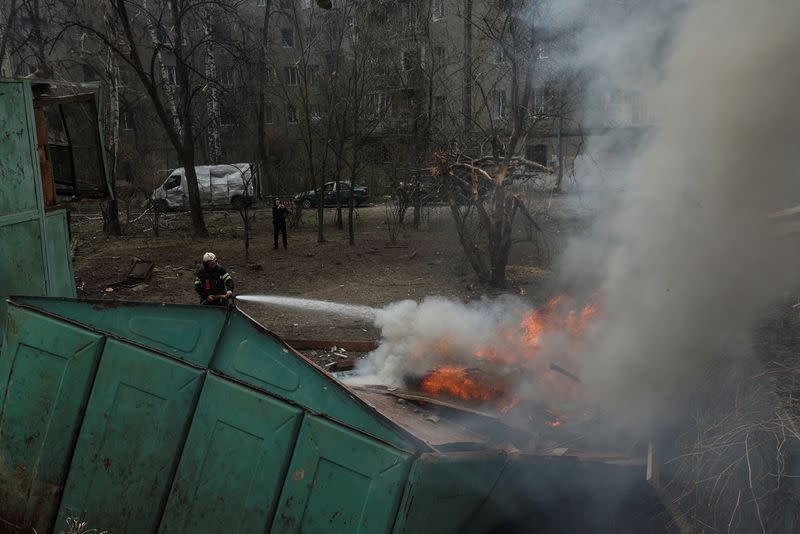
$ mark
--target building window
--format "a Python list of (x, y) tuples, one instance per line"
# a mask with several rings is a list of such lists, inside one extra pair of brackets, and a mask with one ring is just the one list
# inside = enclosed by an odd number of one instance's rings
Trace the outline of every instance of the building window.
[(257, 7), (266, 7), (266, 0), (256, 0), (256, 3)]
[(274, 112), (272, 104), (264, 104), (264, 120), (266, 124), (274, 124)]
[(132, 124), (129, 112), (125, 110), (120, 110), (120, 128), (123, 130), (132, 130)]
[(285, 68), (286, 82), (288, 86), (297, 86), (299, 77), (298, 74), (298, 70), (296, 66), (287, 66)]
[(291, 10), (292, 8), (292, 0), (280, 0), (279, 3), (281, 9), (286, 10)]
[(432, 0), (433, 5), (432, 8), (432, 16), (434, 21), (438, 21), (444, 18), (445, 11), (444, 6), (444, 0)]
[(166, 65), (164, 72), (166, 76), (164, 83), (167, 85), (176, 85), (176, 67), (173, 65)]
[(312, 104), (310, 107), (310, 111), (311, 119), (316, 121), (321, 120), (322, 116), (321, 106), (316, 104)]
[(542, 165), (547, 165), (547, 157), (548, 149), (546, 145), (542, 144), (535, 145), (526, 145), (526, 159)]
[(229, 66), (224, 66), (221, 71), (221, 84), (226, 87), (231, 88), (235, 86), (236, 76), (236, 71), (235, 67)]
[(294, 37), (294, 32), (293, 28), (281, 28), (281, 43), (283, 47), (289, 48), (293, 48), (295, 44)]
[(390, 109), (389, 102), (385, 93), (372, 93), (367, 95), (365, 109), (367, 116), (371, 118), (377, 118), (387, 114)]
[(419, 65), (419, 50), (407, 50), (402, 52), (401, 57), (402, 69), (405, 71), (409, 71), (413, 69)]
[(320, 82), (320, 65), (310, 65), (307, 70), (308, 74), (308, 80), (310, 86), (317, 86)]
[(298, 115), (297, 110), (295, 106), (290, 103), (287, 108), (287, 122), (290, 124), (298, 124)]
[(546, 92), (544, 88), (534, 88), (533, 93), (533, 116), (542, 116), (546, 114)]
[(499, 90), (495, 90), (492, 94), (492, 98), (495, 110), (495, 118), (501, 119), (505, 117), (506, 97), (505, 91)]
[(275, 71), (274, 67), (270, 66), (267, 66), (264, 74), (266, 83), (272, 85), (275, 81)]

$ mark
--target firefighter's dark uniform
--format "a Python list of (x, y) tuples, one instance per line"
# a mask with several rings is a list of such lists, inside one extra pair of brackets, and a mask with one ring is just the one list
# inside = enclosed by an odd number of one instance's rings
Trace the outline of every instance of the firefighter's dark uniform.
[(216, 268), (209, 268), (205, 266), (196, 273), (195, 285), (195, 289), (201, 300), (201, 304), (224, 306), (228, 303), (223, 299), (216, 299), (212, 301), (207, 300), (210, 295), (224, 295), (226, 291), (234, 289), (234, 282), (231, 276), (221, 265), (217, 264)]

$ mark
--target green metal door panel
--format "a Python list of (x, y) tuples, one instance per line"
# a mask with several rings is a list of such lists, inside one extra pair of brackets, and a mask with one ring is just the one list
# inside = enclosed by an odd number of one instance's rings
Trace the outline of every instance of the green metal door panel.
[(19, 525), (33, 526), (42, 532), (51, 528), (91, 385), (105, 338), (79, 328), (12, 306), (8, 313), (6, 337), (0, 357), (0, 516)]
[(474, 453), (424, 454), (413, 464), (394, 529), (394, 534), (419, 534), (428, 532), (437, 534), (460, 533), (466, 529), (475, 510), (487, 499), (500, 476), (508, 457), (503, 451), (483, 451)]
[(76, 292), (69, 243), (69, 231), (66, 210), (57, 210), (45, 213), (45, 243), (50, 281), (48, 294), (51, 296), (75, 298)]
[(328, 375), (291, 350), (284, 342), (264, 329), (237, 310), (231, 314), (211, 364), (211, 368), (280, 397), (296, 402), (316, 413), (328, 416), (338, 421), (346, 421), (348, 425), (388, 442), (405, 450), (413, 450), (413, 445), (401, 434), (393, 428), (373, 410), (367, 408), (353, 395)]
[(204, 372), (139, 348), (110, 339), (106, 343), (76, 447), (58, 517), (57, 525), (63, 525), (67, 517), (80, 517), (94, 527), (117, 534), (128, 533), (143, 534), (156, 531), (162, 510), (167, 498), (178, 459), (203, 380)]
[[(6, 314), (6, 297), (11, 294), (45, 295), (47, 290), (45, 282), (46, 274), (44, 269), (39, 218), (4, 225), (0, 225), (0, 250), (3, 256), (0, 266), (0, 333), (2, 332)], [(0, 195), (5, 188), (0, 186)]]
[(35, 134), (36, 130), (32, 115), (32, 96), (29, 85), (21, 81), (0, 81), (0, 185), (0, 216), (39, 209), (38, 198), (39, 162)]
[(135, 343), (202, 366), (208, 365), (225, 321), (226, 310), (218, 307), (208, 307), (110, 301), (87, 301), (64, 299), (45, 299), (21, 297), (14, 301), (46, 311)]
[(389, 532), (393, 524), (410, 463), (409, 455), (319, 417), (305, 415), (270, 533), (351, 533), (376, 534)]
[(250, 389), (216, 376), (209, 376), (205, 383), (160, 527), (161, 533), (180, 532), (204, 533), (239, 532), (266, 532), (273, 518), (276, 502), (285, 477), (302, 414), (301, 410)]

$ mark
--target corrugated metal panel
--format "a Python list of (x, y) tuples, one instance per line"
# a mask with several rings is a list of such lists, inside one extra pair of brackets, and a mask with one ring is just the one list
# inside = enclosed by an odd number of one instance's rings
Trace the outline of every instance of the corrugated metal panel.
[(398, 430), (389, 427), (388, 422), (364, 405), (350, 392), (335, 382), (324, 372), (297, 354), (281, 340), (261, 327), (238, 310), (230, 315), (211, 366), (216, 370), (282, 398), (298, 403), (316, 413), (330, 417), (406, 450), (411, 450), (415, 448)]
[(32, 524), (40, 532), (49, 531), (58, 506), (73, 449), (103, 343), (104, 338), (77, 327), (16, 308), (10, 308), (6, 338), (0, 363), (0, 497), (0, 517), (22, 524)]
[(130, 303), (115, 301), (83, 301), (62, 299), (19, 297), (15, 301), (24, 305), (29, 305), (47, 312), (85, 325), (139, 345), (174, 356), (201, 366), (208, 366), (225, 322), (226, 310), (220, 307), (200, 306), (165, 305), (153, 303)]
[(37, 218), (6, 225), (0, 224), (0, 242), (2, 246), (3, 257), (0, 263), (0, 315), (0, 333), (5, 319), (6, 303), (4, 298), (13, 292), (35, 295), (43, 295), (47, 292), (45, 283), (46, 277), (41, 249), (41, 235), (40, 222)]
[(276, 504), (286, 473), (302, 415), (302, 411), (258, 392), (216, 376), (209, 376), (206, 380), (160, 527), (160, 533), (183, 532), (215, 534), (225, 532), (266, 532), (273, 518)]
[(402, 503), (393, 532), (397, 534), (414, 534), (422, 532), (434, 532), (438, 534), (459, 533), (464, 532), (473, 514), (482, 504), (494, 487), (507, 461), (507, 455), (501, 451), (480, 451), (482, 452), (440, 455), (436, 454), (423, 454), (414, 464), (409, 476)]
[(41, 204), (37, 199), (40, 178), (38, 154), (36, 149), (35, 126), (33, 120), (32, 97), (29, 85), (23, 82), (3, 81), (0, 87), (0, 135), (0, 168), (0, 216), (41, 209)]
[(79, 517), (101, 530), (107, 529), (115, 533), (147, 533), (156, 531), (205, 375), (202, 371), (136, 347), (114, 340), (107, 340), (75, 451), (59, 513), (57, 525), (63, 525), (67, 517)]
[(409, 456), (323, 419), (306, 414), (302, 426), (271, 532), (275, 533), (297, 533), (304, 532), (340, 534), (344, 532), (385, 533), (391, 530), (410, 463)]

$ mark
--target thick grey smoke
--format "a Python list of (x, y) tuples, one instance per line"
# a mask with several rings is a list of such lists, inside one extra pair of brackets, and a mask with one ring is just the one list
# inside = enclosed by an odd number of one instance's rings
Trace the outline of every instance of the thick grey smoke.
[(510, 297), (493, 300), (476, 301), (468, 304), (440, 297), (429, 297), (418, 303), (412, 300), (399, 301), (378, 311), (374, 324), (381, 329), (381, 341), (379, 346), (359, 367), (359, 376), (351, 380), (360, 383), (402, 386), (404, 377), (410, 375), (422, 375), (445, 363), (471, 365), (479, 363), (474, 353), (481, 348), (507, 345), (501, 334), (506, 329), (519, 330), (519, 322), (526, 308), (519, 300)]
[(691, 6), (674, 36), (661, 82), (646, 96), (657, 126), (626, 176), (626, 194), (619, 199), (617, 211), (600, 221), (595, 234), (573, 244), (564, 262), (566, 275), (599, 277), (604, 296), (603, 313), (583, 354), (580, 373), (596, 400), (640, 429), (647, 420), (657, 424), (686, 393), (700, 387), (709, 366), (736, 347), (746, 346), (766, 307), (796, 284), (800, 246), (779, 236), (766, 214), (799, 203), (798, 172), (800, 157), (796, 137), (800, 121), (797, 99), (800, 75), (796, 62), (800, 39), (796, 24), (800, 17), (800, 2), (793, 0), (754, 2), (747, 0), (708, 0)]

